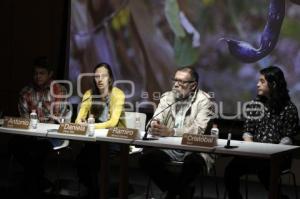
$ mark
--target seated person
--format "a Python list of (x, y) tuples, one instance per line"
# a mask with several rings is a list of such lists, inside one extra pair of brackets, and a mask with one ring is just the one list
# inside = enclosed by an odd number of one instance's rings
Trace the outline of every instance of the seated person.
[[(75, 123), (85, 123), (89, 114), (93, 114), (96, 120), (95, 127), (97, 129), (102, 128), (121, 127), (125, 127), (125, 122), (120, 119), (124, 112), (125, 95), (121, 90), (113, 86), (114, 80), (111, 68), (107, 63), (99, 63), (94, 69), (94, 75), (93, 88), (89, 90), (84, 94), (78, 115)], [(99, 143), (86, 143), (77, 158), (78, 175), (81, 181), (88, 189), (88, 197), (93, 199), (98, 197), (99, 190), (98, 173), (100, 166), (100, 150)], [(119, 144), (109, 144), (109, 150), (110, 154), (117, 153), (119, 152)]]
[[(153, 119), (151, 123), (151, 133), (154, 135), (167, 137), (178, 136), (182, 136), (184, 133), (203, 134), (209, 121), (213, 115), (213, 105), (208, 94), (199, 89), (198, 88), (198, 73), (191, 67), (182, 67), (177, 70), (173, 79), (173, 86), (172, 90), (163, 94), (154, 115), (166, 108), (167, 109)], [(144, 153), (140, 159), (140, 164), (142, 168), (151, 178), (160, 189), (167, 194), (166, 198), (174, 199), (178, 195), (182, 198), (191, 198), (193, 194), (193, 191), (190, 185), (205, 165), (211, 165), (213, 160), (211, 158), (208, 154), (187, 152), (180, 150), (172, 150), (156, 149), (146, 150), (144, 148)], [(172, 161), (172, 160), (183, 161), (183, 165), (178, 176), (168, 170), (166, 165)], [(175, 103), (168, 108), (171, 103)]]
[[(66, 114), (66, 108), (65, 101), (66, 89), (62, 86), (58, 84), (53, 84), (53, 91), (56, 96), (61, 94), (62, 98), (58, 98), (51, 95), (50, 88), (51, 80), (52, 82), (53, 71), (52, 67), (49, 65), (46, 57), (38, 57), (34, 62), (34, 70), (33, 83), (30, 85), (23, 88), (21, 92), (18, 107), (21, 118), (22, 117), (28, 118), (32, 110), (36, 110), (39, 122), (48, 123), (55, 123), (57, 117)], [(23, 166), (25, 174), (25, 187), (28, 194), (36, 196), (41, 190), (49, 185), (48, 181), (45, 179), (43, 165), (47, 153), (52, 150), (53, 147), (52, 142), (53, 140), (28, 136), (14, 136), (11, 141), (10, 145), (10, 149), (18, 162)], [(56, 103), (55, 104), (51, 106), (52, 103)]]
[[(257, 84), (258, 95), (257, 99), (248, 105), (247, 110), (247, 115), (244, 128), (243, 140), (251, 142), (257, 142), (279, 144), (292, 144), (292, 137), (295, 135), (299, 120), (296, 106), (291, 102), (287, 87), (286, 81), (283, 73), (277, 66), (271, 66), (261, 70), (259, 80)], [(247, 174), (256, 174), (267, 190), (269, 189), (270, 169), (270, 160), (241, 157), (236, 157), (227, 165), (225, 172), (225, 185), (228, 192), (228, 197), (231, 199), (243, 198), (239, 192), (240, 176)], [(279, 165), (282, 169), (286, 168), (290, 162), (289, 156), (283, 165)], [(253, 109), (258, 108), (257, 111)], [(259, 108), (261, 106), (261, 111)]]

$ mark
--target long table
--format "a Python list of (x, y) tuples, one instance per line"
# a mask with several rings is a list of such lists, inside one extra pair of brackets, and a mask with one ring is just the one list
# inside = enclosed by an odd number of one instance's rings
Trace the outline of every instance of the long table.
[(100, 195), (99, 197), (104, 199), (108, 197), (107, 191), (108, 179), (108, 161), (109, 163), (108, 156), (108, 143), (117, 143), (121, 144), (121, 149), (120, 162), (123, 164), (120, 168), (120, 174), (121, 178), (120, 179), (121, 183), (119, 188), (120, 198), (127, 198), (128, 192), (127, 193), (128, 175), (128, 161), (129, 147), (133, 142), (132, 140), (106, 137), (108, 129), (99, 129), (95, 130), (94, 136), (81, 135), (69, 134), (58, 133), (59, 124), (38, 123), (37, 129), (22, 129), (8, 128), (0, 127), (0, 132), (8, 134), (31, 136), (46, 138), (53, 138), (73, 140), (89, 142), (94, 142), (98, 141), (101, 142), (100, 148), (101, 152), (100, 154), (101, 156), (100, 179)]
[(237, 146), (234, 148), (228, 149), (224, 147), (228, 141), (220, 138), (218, 141), (218, 145), (212, 148), (206, 147), (193, 146), (181, 145), (181, 138), (177, 137), (167, 137), (165, 138), (161, 138), (158, 140), (148, 141), (140, 140), (136, 140), (134, 143), (135, 145), (152, 147), (162, 148), (177, 149), (181, 149), (189, 151), (202, 152), (227, 155), (234, 156), (238, 156), (268, 159), (270, 160), (271, 169), (270, 172), (270, 182), (269, 199), (278, 199), (278, 181), (280, 173), (280, 166), (285, 156), (294, 152), (300, 149), (300, 147), (291, 145), (270, 144), (264, 143), (250, 142), (231, 140), (231, 146)]
[[(134, 145), (142, 147), (152, 147), (170, 149), (179, 149), (189, 151), (238, 156), (268, 159), (271, 161), (269, 199), (278, 199), (278, 179), (280, 174), (280, 170), (279, 166), (286, 154), (290, 154), (300, 149), (300, 146), (285, 145), (260, 143), (239, 141), (231, 140), (231, 146), (237, 146), (237, 148), (228, 149), (224, 147), (227, 141), (223, 139), (218, 139), (218, 145), (214, 147), (203, 147), (197, 146), (181, 145), (181, 137), (165, 137), (158, 140), (144, 141), (146, 140), (132, 140), (106, 137), (108, 130), (106, 129), (97, 129), (94, 136), (92, 137), (84, 135), (73, 135), (57, 133), (54, 129), (58, 129), (58, 125), (52, 124), (39, 124), (37, 129), (28, 129), (24, 130), (18, 129), (11, 129), (0, 127), (0, 132), (14, 134), (56, 138), (96, 142), (95, 141), (101, 142), (101, 164), (100, 177), (101, 175), (100, 184), (100, 198), (102, 199), (107, 198), (108, 164), (108, 143), (118, 143), (122, 144), (120, 158), (121, 159), (120, 174), (119, 198), (124, 199), (128, 197), (127, 189), (128, 181), (128, 163), (129, 145)], [(49, 133), (48, 129), (52, 129)]]

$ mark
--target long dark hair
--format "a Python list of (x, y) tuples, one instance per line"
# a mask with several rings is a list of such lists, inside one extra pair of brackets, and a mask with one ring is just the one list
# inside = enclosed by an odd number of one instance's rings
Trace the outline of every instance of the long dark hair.
[(275, 66), (270, 66), (261, 70), (260, 69), (260, 74), (264, 76), (268, 83), (268, 85), (270, 93), (270, 98), (268, 99), (265, 98), (260, 96), (261, 101), (265, 102), (269, 107), (277, 113), (281, 111), (284, 107), (290, 100), (289, 92), (287, 88), (287, 84), (283, 73), (281, 69)]
[[(97, 119), (102, 112), (104, 108), (104, 105), (105, 101), (103, 101), (101, 97), (98, 97), (102, 95), (99, 90), (97, 86), (97, 83), (95, 79), (93, 79), (92, 94), (92, 105), (90, 111), (91, 115), (92, 113), (96, 119), (97, 121)], [(100, 63), (96, 65), (93, 71), (93, 73), (95, 73), (97, 69), (102, 67), (106, 69), (107, 69), (109, 76), (109, 91), (111, 91), (113, 87), (114, 79), (114, 78), (111, 67), (109, 64), (105, 63)]]

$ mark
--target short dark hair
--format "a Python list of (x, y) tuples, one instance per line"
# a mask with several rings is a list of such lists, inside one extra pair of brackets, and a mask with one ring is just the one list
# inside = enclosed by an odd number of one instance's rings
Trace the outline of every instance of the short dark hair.
[(54, 70), (52, 66), (49, 63), (49, 61), (47, 57), (45, 56), (39, 56), (35, 58), (33, 62), (33, 65), (34, 69), (37, 68), (43, 68), (47, 70), (49, 72), (53, 71)]
[(270, 66), (261, 70), (260, 69), (260, 74), (264, 76), (268, 83), (268, 85), (270, 92), (270, 99), (267, 100), (267, 102), (274, 110), (281, 111), (282, 109), (290, 99), (289, 92), (287, 88), (287, 84), (285, 79), (284, 74), (280, 68), (276, 66)]
[(197, 72), (194, 67), (190, 66), (185, 66), (178, 68), (175, 72), (175, 73), (179, 71), (188, 72), (189, 72), (191, 76), (193, 79), (193, 81), (197, 82), (198, 85), (199, 77), (199, 76)]

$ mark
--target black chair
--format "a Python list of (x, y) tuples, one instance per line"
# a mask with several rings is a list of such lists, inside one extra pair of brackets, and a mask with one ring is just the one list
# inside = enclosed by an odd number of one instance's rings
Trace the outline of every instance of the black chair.
[[(282, 171), (280, 176), (283, 177), (281, 176), (287, 175), (291, 176), (293, 181), (293, 185), (295, 194), (295, 198), (298, 199), (298, 195), (297, 186), (295, 174), (291, 169), (287, 169)], [(281, 188), (281, 179), (280, 177), (280, 182), (279, 182), (280, 184), (279, 189)], [(279, 194), (280, 192), (281, 194), (281, 190), (279, 190)]]
[[(298, 193), (296, 179), (295, 174), (291, 169), (290, 167), (286, 169), (282, 171), (281, 171), (279, 179), (279, 194), (281, 194), (282, 177), (286, 175), (290, 175), (288, 176), (292, 177), (293, 182), (293, 186), (295, 194), (295, 198), (298, 199)], [(249, 190), (248, 185), (248, 181), (249, 175), (245, 175), (245, 198), (248, 199), (248, 194)], [(227, 197), (227, 192), (225, 189), (224, 195), (224, 199), (228, 198)]]
[[(61, 178), (61, 167), (62, 157), (64, 153), (69, 153), (70, 159), (74, 159), (73, 149), (70, 146), (70, 141), (68, 140), (60, 140), (56, 139), (59, 141), (58, 144), (54, 144), (54, 145), (52, 149), (55, 154), (57, 162), (56, 175), (56, 179), (54, 183), (54, 189), (52, 190), (52, 194), (54, 194), (57, 198), (59, 195), (66, 196), (71, 196), (75, 197), (75, 196), (79, 197), (80, 195), (80, 184), (78, 179), (76, 182), (72, 179), (65, 179)], [(68, 111), (64, 117), (60, 119), (61, 124), (62, 123), (67, 122), (67, 123), (71, 122), (72, 111)]]
[[(202, 173), (200, 177), (201, 199), (202, 198), (204, 198), (204, 182), (203, 178), (204, 176), (208, 176), (210, 175), (208, 172), (206, 167), (203, 167)], [(183, 163), (182, 161), (172, 161), (167, 165), (169, 169), (175, 172), (177, 172), (180, 167), (182, 167)], [(216, 197), (219, 198), (219, 193), (218, 180), (216, 176), (216, 169), (215, 164), (213, 164), (212, 171), (211, 173), (213, 178), (214, 178), (216, 191)], [(146, 197), (144, 198), (148, 199), (152, 197), (149, 196), (153, 195), (151, 188), (152, 182), (150, 177), (149, 176), (146, 188)]]
[(60, 196), (67, 197), (81, 197), (81, 192), (79, 180), (62, 176), (63, 172), (62, 173), (63, 168), (62, 164), (64, 161), (65, 157), (66, 157), (71, 160), (74, 159), (73, 149), (71, 148), (69, 140), (62, 140), (61, 144), (54, 147), (52, 153), (53, 151), (54, 158), (56, 161), (56, 167), (54, 171), (55, 173), (55, 178), (53, 183), (53, 187), (51, 191), (52, 192), (45, 192), (45, 194), (50, 194), (55, 196), (55, 198), (59, 198)]
[[(279, 194), (281, 194), (282, 178), (283, 176), (288, 175), (291, 177), (292, 177), (293, 182), (293, 186), (295, 194), (295, 198), (298, 199), (298, 194), (297, 189), (296, 178), (294, 172), (289, 168), (287, 169), (286, 169), (282, 171), (281, 171), (279, 179)], [(245, 198), (248, 199), (248, 175), (244, 176), (246, 177), (245, 184)]]

